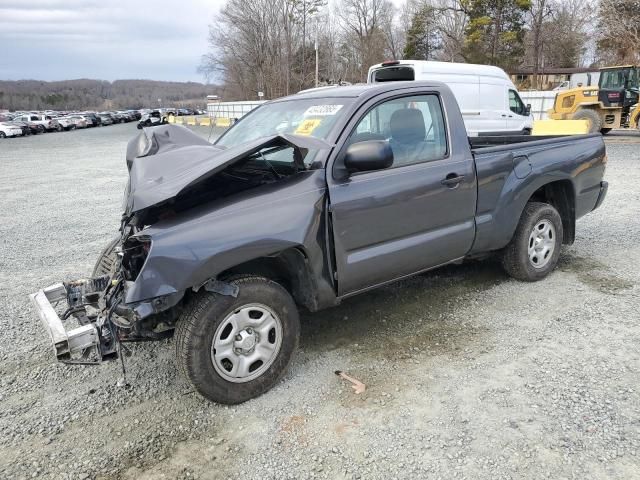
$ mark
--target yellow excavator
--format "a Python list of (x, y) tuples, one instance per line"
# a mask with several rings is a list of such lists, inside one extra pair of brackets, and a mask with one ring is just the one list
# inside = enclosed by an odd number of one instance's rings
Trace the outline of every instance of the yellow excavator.
[(615, 128), (640, 128), (640, 106), (639, 99), (640, 77), (640, 67), (629, 65), (601, 68), (598, 86), (586, 86), (560, 91), (556, 96), (553, 108), (548, 111), (549, 118), (556, 120), (586, 120), (589, 125), (589, 132), (600, 132), (605, 135)]

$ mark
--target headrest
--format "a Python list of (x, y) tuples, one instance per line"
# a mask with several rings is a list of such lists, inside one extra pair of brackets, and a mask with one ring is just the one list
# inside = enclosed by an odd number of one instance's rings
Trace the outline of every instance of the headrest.
[(390, 126), (391, 137), (395, 140), (401, 143), (413, 143), (425, 140), (426, 134), (423, 115), (420, 110), (412, 108), (405, 108), (407, 109), (397, 110), (391, 115)]

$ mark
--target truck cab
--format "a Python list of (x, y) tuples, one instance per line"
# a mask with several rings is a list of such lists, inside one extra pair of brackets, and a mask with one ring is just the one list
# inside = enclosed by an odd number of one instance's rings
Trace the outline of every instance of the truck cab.
[(445, 83), (453, 92), (461, 110), (466, 128), (469, 136), (528, 134), (533, 130), (533, 120), (529, 106), (524, 104), (515, 86), (505, 71), (495, 66), (418, 60), (393, 60), (370, 66), (367, 83), (377, 83), (397, 81), (436, 81)]

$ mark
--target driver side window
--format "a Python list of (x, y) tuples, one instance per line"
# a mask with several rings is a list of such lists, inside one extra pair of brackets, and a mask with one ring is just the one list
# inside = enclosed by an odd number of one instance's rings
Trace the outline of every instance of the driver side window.
[(447, 143), (445, 126), (441, 104), (437, 95), (432, 94), (398, 98), (384, 102), (374, 107), (361, 119), (348, 140), (349, 144), (372, 140), (384, 140), (388, 141), (395, 157), (391, 168), (445, 158), (447, 152)]
[(509, 90), (509, 107), (511, 111), (519, 115), (525, 115), (526, 108), (519, 96), (517, 92), (513, 90)]

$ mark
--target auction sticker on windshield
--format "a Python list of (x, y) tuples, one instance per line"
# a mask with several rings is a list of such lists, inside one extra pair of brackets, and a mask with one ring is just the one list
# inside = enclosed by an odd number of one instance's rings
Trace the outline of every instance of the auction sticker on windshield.
[(315, 116), (322, 116), (335, 115), (344, 105), (332, 105), (326, 104), (328, 105), (315, 105), (310, 107), (302, 114), (306, 117)]
[(322, 119), (315, 118), (311, 119), (307, 119), (302, 121), (297, 128), (294, 133), (300, 135), (304, 135), (308, 136), (322, 123)]

